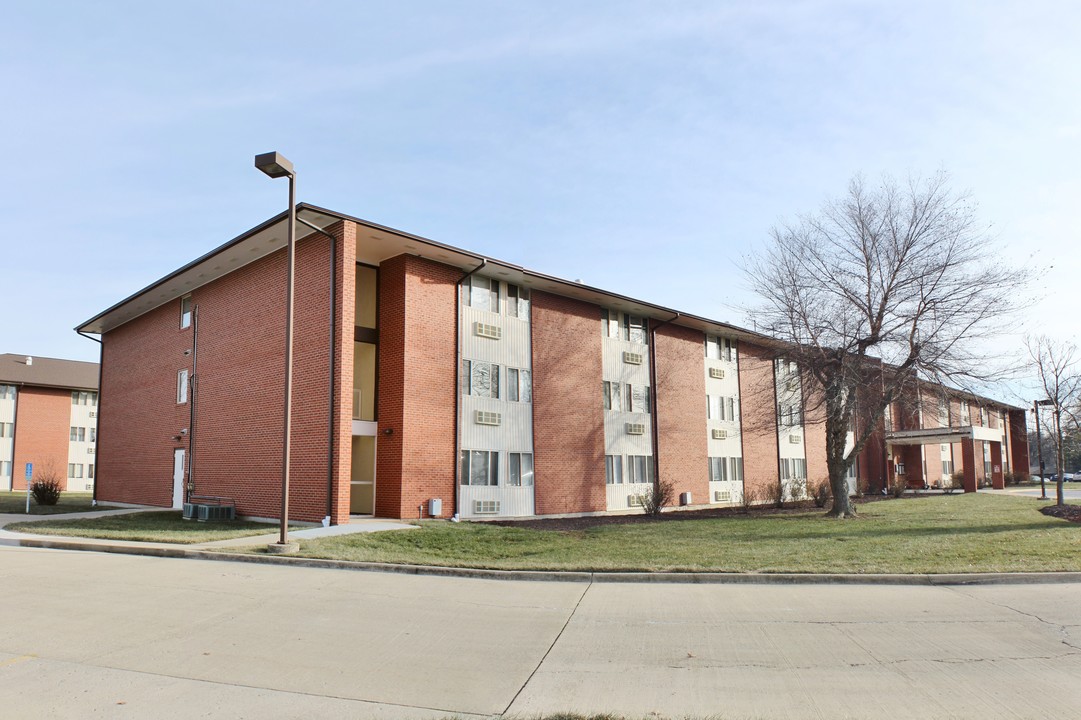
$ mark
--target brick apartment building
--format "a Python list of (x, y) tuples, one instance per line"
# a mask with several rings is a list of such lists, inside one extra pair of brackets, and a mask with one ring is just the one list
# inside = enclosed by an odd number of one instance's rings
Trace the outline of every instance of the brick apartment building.
[[(630, 511), (656, 479), (671, 482), (683, 505), (739, 503), (744, 494), (779, 484), (791, 498), (826, 476), (824, 426), (804, 413), (805, 389), (793, 367), (778, 356), (778, 343), (765, 335), (543, 274), (311, 205), (300, 205), (297, 243), (290, 510), (296, 520), (343, 523), (354, 513), (386, 517), (519, 516)], [(287, 219), (283, 212), (93, 317), (77, 329), (102, 338), (101, 427), (96, 498), (101, 501), (179, 507), (188, 493), (232, 497), (243, 516), (274, 518), (280, 508)], [(966, 490), (1003, 483), (1003, 473), (1028, 462), (1024, 410), (983, 398), (926, 387), (916, 407), (896, 407), (860, 455), (849, 481), (880, 489), (899, 471), (914, 485), (936, 485), (955, 470), (964, 470)]]
[(25, 466), (31, 462), (36, 478), (46, 471), (54, 472), (69, 491), (86, 491), (94, 488), (96, 455), (98, 364), (92, 363), (3, 353), (0, 357), (0, 490), (26, 490)]

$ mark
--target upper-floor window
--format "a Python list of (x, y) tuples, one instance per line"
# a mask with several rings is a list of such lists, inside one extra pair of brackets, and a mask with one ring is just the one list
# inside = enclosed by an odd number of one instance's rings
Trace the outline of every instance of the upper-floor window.
[(798, 404), (787, 404), (783, 403), (778, 406), (778, 421), (781, 426), (788, 427), (797, 427), (803, 425), (803, 414), (802, 407)]
[(14, 399), (15, 395), (15, 386), (11, 385), (4, 385), (0, 384), (0, 400), (9, 399)]
[(462, 394), (496, 399), (500, 398), (500, 385), (499, 381), (500, 367), (496, 364), (480, 361), (463, 360), (462, 373)]
[(529, 320), (530, 314), (530, 292), (528, 288), (523, 288), (513, 284), (507, 283), (507, 315), (525, 320)]
[(960, 404), (961, 425), (969, 425), (971, 421), (969, 401), (962, 400)]
[(623, 394), (621, 388), (621, 384), (617, 382), (604, 381), (602, 385), (603, 389), (603, 409), (610, 410), (621, 411), (623, 408)]
[(96, 428), (92, 427), (90, 428), (89, 429), (89, 438), (90, 442), (96, 442)]
[(602, 335), (606, 337), (617, 338), (640, 344), (648, 344), (648, 320), (643, 317), (606, 309), (602, 309)]
[(735, 358), (735, 342), (729, 338), (711, 335), (706, 335), (705, 351), (707, 359), (714, 359), (732, 362)]
[(0, 438), (12, 438), (14, 433), (14, 428), (13, 423), (6, 423), (0, 422)]
[(707, 419), (725, 421), (734, 421), (737, 419), (736, 414), (736, 403), (734, 397), (728, 397), (713, 395), (707, 395)]
[(948, 402), (945, 400), (940, 400), (938, 408), (939, 424), (946, 427), (949, 423), (949, 411)]
[(499, 313), (499, 281), (484, 277), (473, 275), (462, 282), (463, 303), (476, 309)]
[(514, 402), (521, 402), (528, 403), (532, 401), (531, 390), (531, 372), (528, 370), (513, 368), (507, 368), (507, 400)]
[(807, 475), (806, 466), (806, 460), (801, 458), (783, 458), (780, 460), (781, 466), (781, 480), (806, 479)]
[(192, 299), (190, 295), (181, 298), (180, 327), (182, 329), (190, 327), (192, 320)]

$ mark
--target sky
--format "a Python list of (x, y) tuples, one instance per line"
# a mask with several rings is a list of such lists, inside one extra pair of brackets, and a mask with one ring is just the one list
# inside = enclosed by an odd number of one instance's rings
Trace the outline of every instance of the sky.
[(73, 326), (285, 208), (286, 183), (265, 178), (251, 164), (254, 154), (277, 149), (297, 166), (299, 199), (533, 269), (706, 317), (751, 326), (740, 307), (754, 301), (738, 264), (766, 244), (771, 228), (842, 194), (852, 176), (951, 174), (951, 187), (976, 199), (994, 261), (1034, 270), (1037, 301), (990, 352), (1021, 356), (1023, 333), (1042, 333), (1078, 343), (1081, 169), (1081, 4), (1074, 2), (921, 1), (495, 2), (37, 2), (0, 1), (0, 131), (3, 292), (0, 352), (97, 361), (98, 345), (72, 331)]

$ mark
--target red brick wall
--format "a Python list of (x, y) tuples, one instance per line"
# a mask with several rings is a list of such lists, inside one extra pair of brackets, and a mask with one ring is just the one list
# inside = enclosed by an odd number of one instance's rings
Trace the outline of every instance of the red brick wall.
[(1008, 435), (1008, 457), (1011, 470), (1028, 474), (1030, 469), (1029, 448), (1027, 437), (1026, 412), (1022, 410), (1010, 410), (1007, 417), (1009, 426)]
[(353, 367), (354, 351), (355, 297), (357, 226), (352, 222), (342, 222), (327, 229), (337, 238), (335, 305), (337, 318), (335, 330), (335, 375), (334, 426), (335, 440), (334, 477), (332, 491), (332, 523), (339, 524), (348, 522), (350, 506), (350, 487), (351, 468)]
[(705, 394), (703, 332), (670, 324), (659, 328), (655, 334), (656, 376), (656, 419), (658, 431), (658, 458), (661, 482), (672, 482), (675, 494), (672, 502), (678, 502), (679, 493), (691, 492), (693, 504), (709, 503), (707, 422), (704, 407)]
[[(604, 511), (606, 507), (604, 452), (604, 419), (601, 399), (602, 367), (602, 350), (599, 306), (534, 290), (532, 296), (533, 395), (536, 514), (547, 514)], [(694, 405), (700, 408), (703, 404), (700, 397)]]
[[(69, 451), (72, 401), (71, 392), (67, 390), (32, 387), (18, 387), (17, 392), (16, 420), (12, 472), (13, 490), (26, 489), (25, 474), (25, 462), (33, 463), (35, 480), (46, 470), (55, 473), (62, 486), (66, 488)], [(84, 479), (76, 481), (78, 490), (83, 490), (86, 482), (86, 464), (93, 464), (95, 456), (89, 454), (84, 462)]]
[(742, 340), (739, 345), (739, 372), (741, 407), (742, 441), (745, 493), (760, 493), (779, 482), (777, 429), (776, 420), (776, 391), (773, 364), (770, 352), (766, 349)]
[[(197, 415), (195, 425), (194, 493), (234, 497), (240, 515), (277, 517), (280, 507), (286, 266), (286, 253), (282, 249), (192, 292), (198, 315)], [(189, 405), (176, 404), (176, 371), (192, 368), (193, 355), (183, 355), (192, 345), (193, 328), (179, 329), (179, 299), (132, 321), (104, 335), (98, 474), (98, 499), (166, 506), (171, 505), (173, 448), (186, 447), (190, 464), (190, 435), (177, 442), (171, 439), (189, 425)], [(327, 514), (327, 481), (330, 240), (315, 234), (298, 243), (296, 267), (290, 517), (317, 522)]]
[(456, 384), (457, 282), (463, 273), (458, 269), (418, 257), (401, 255), (380, 264), (379, 429), (377, 444), (376, 515), (390, 517), (419, 517), (419, 507), (433, 497), (443, 499), (443, 517), (454, 513)]

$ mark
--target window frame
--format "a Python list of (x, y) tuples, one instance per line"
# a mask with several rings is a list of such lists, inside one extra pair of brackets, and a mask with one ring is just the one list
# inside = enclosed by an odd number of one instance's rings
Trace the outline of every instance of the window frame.
[[(508, 452), (508, 462), (507, 487), (532, 487), (534, 484), (534, 466), (533, 453), (527, 452)], [(525, 471), (525, 462), (528, 457), (528, 472)], [(517, 482), (515, 482), (515, 469), (518, 475)]]
[[(499, 487), (499, 451), (462, 449), (460, 457), (460, 484), (464, 486), (485, 487)], [(474, 456), (486, 456), (487, 466), (487, 482), (472, 482), (472, 475)]]
[(189, 391), (189, 372), (186, 367), (177, 371), (176, 400), (178, 405), (187, 404)]
[(191, 327), (193, 316), (192, 296), (190, 294), (180, 298), (180, 322), (179, 329), (183, 330)]

